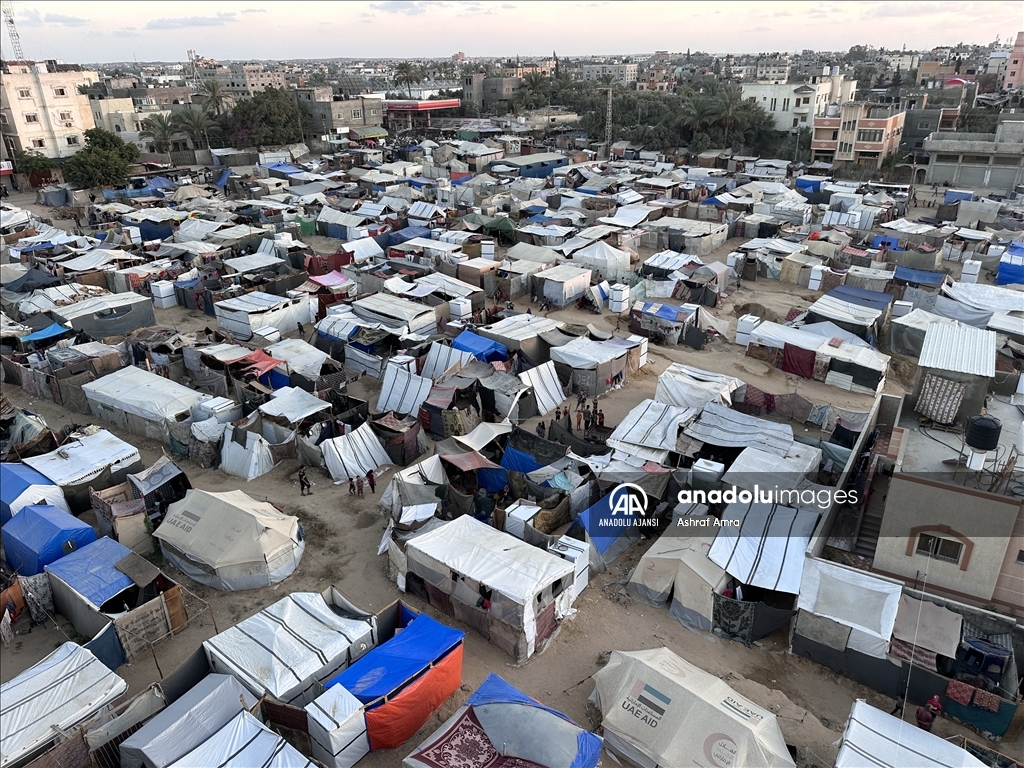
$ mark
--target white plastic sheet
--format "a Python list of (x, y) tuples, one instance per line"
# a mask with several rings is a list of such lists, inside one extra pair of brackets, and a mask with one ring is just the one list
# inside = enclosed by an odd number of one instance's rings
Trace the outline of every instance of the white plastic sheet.
[(363, 477), (370, 471), (391, 463), (378, 438), (367, 421), (353, 432), (324, 442), (320, 445), (327, 469), (336, 483), (344, 482), (351, 478)]

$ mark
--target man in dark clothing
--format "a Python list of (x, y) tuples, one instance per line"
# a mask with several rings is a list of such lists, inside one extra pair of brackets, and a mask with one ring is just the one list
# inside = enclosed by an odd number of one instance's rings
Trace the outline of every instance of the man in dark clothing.
[(311, 484), (307, 477), (305, 467), (300, 465), (298, 472), (298, 477), (300, 485), (301, 496), (312, 495), (311, 488)]
[(298, 335), (300, 339), (304, 339), (304, 328), (302, 323), (301, 322), (297, 322), (297, 329)]
[(546, 422), (542, 421), (537, 424), (536, 433), (540, 438), (546, 438), (546, 428), (545, 423)]
[(598, 426), (603, 427), (605, 423), (605, 416), (602, 409), (597, 412), (597, 422)]
[(928, 702), (917, 709), (916, 714), (916, 722), (918, 727), (922, 729), (931, 732), (935, 719), (941, 710), (939, 699), (936, 694)]
[(367, 482), (370, 488), (371, 492), (375, 494), (376, 479), (373, 471), (371, 470), (366, 474)]

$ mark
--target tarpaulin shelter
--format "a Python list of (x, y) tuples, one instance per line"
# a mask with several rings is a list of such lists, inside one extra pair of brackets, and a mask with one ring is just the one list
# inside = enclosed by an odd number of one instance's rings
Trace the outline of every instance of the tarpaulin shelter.
[(70, 512), (61, 488), (39, 472), (26, 464), (14, 462), (0, 463), (0, 525), (5, 525), (26, 506), (34, 504), (43, 504)]
[(317, 698), (305, 706), (312, 757), (328, 768), (351, 768), (370, 751), (370, 746), (362, 703), (351, 693), (340, 685), (333, 685)]
[(303, 422), (315, 416), (322, 418), (330, 415), (332, 404), (316, 397), (305, 390), (294, 387), (286, 386), (273, 392), (269, 401), (260, 405), (258, 409), (260, 413), (281, 425), (293, 430)]
[(299, 298), (293, 298), (286, 296), (277, 296), (259, 291), (253, 292), (215, 302), (214, 311), (218, 324), (218, 329), (242, 341), (249, 340), (256, 330), (272, 326), (283, 333), (294, 331), (298, 323), (311, 322), (309, 297), (305, 295)]
[(877, 768), (881, 765), (908, 768), (939, 766), (943, 768), (983, 768), (986, 764), (961, 747), (939, 736), (867, 704), (864, 700), (858, 699), (854, 704), (842, 738), (834, 768)]
[(301, 592), (293, 593), (202, 643), (211, 668), (216, 672), (233, 675), (257, 698), (266, 694), (284, 703), (303, 707), (317, 697), (317, 683), (322, 683), (378, 645), (376, 617), (357, 608), (332, 586), (322, 594)]
[(272, 470), (277, 463), (270, 442), (257, 432), (249, 431), (239, 426), (226, 425), (220, 451), (220, 469), (226, 473), (249, 481)]
[(230, 721), (200, 745), (167, 768), (194, 768), (198, 766), (217, 766), (221, 768), (249, 768), (253, 766), (264, 768), (314, 768), (314, 764), (305, 757), (282, 737), (265, 726), (247, 711), (241, 711)]
[(392, 463), (368, 421), (364, 422), (355, 430), (344, 435), (324, 441), (320, 444), (326, 467), (335, 483), (341, 483), (359, 477), (364, 477), (370, 471), (375, 471)]
[(537, 411), (542, 415), (549, 413), (565, 399), (565, 389), (558, 378), (553, 361), (550, 360), (540, 365), (522, 372), (518, 375), (521, 381), (532, 389), (537, 406)]
[(733, 765), (745, 768), (790, 768), (795, 766), (774, 714), (747, 699), (717, 677), (693, 665), (666, 648), (631, 652), (613, 651), (608, 664), (593, 675), (596, 686), (591, 698), (603, 715), (605, 747), (634, 765), (651, 766), (697, 766), (705, 768)]
[(402, 761), (403, 768), (434, 768), (445, 763), (446, 757), (469, 745), (482, 765), (499, 766), (504, 762), (549, 768), (595, 768), (601, 759), (601, 738), (580, 727), (565, 715), (526, 695), (492, 672), (481, 685), (457, 711)]
[(452, 348), (462, 351), (469, 352), (482, 362), (502, 361), (507, 359), (508, 353), (504, 345), (467, 330), (459, 334), (452, 342)]
[(406, 576), (406, 589), (434, 604), (450, 605), (456, 618), (467, 623), (520, 662), (525, 662), (549, 640), (570, 608), (573, 592), (574, 568), (573, 564), (465, 515), (407, 542), (408, 572)]
[(131, 550), (110, 538), (104, 537), (83, 546), (48, 565), (43, 569), (48, 574), (56, 612), (70, 620), (76, 630), (88, 637), (93, 637), (110, 622), (109, 614), (121, 614), (135, 608), (135, 599), (130, 593), (135, 585), (132, 579), (116, 565), (132, 554)]
[(41, 329), (25, 335), (20, 338), (21, 343), (29, 343), (43, 341), (56, 338), (63, 335), (74, 333), (74, 329), (65, 326), (55, 322)]
[(28, 293), (38, 288), (44, 288), (58, 284), (61, 282), (59, 278), (33, 267), (19, 277), (10, 282), (4, 284), (2, 289), (15, 293)]
[(165, 768), (213, 736), (243, 710), (251, 710), (256, 704), (256, 700), (235, 677), (222, 674), (209, 674), (180, 698), (174, 701), (119, 745), (121, 768)]
[(677, 451), (677, 440), (680, 427), (695, 415), (694, 409), (681, 406), (669, 405), (648, 399), (641, 402), (631, 410), (608, 437), (605, 444), (634, 456), (664, 464), (668, 462), (669, 453)]
[(1019, 284), (1024, 283), (1024, 242), (1016, 241), (1010, 243), (1006, 250), (1000, 258), (995, 281), (996, 285)]
[(696, 324), (696, 307), (683, 307), (658, 301), (642, 301), (635, 304), (632, 308), (635, 320), (639, 323), (640, 328), (649, 333), (662, 336), (666, 344), (675, 345), (685, 342), (687, 327)]
[(424, 614), (407, 619), (401, 631), (391, 639), (371, 650), (339, 675), (325, 684), (328, 688), (339, 685), (349, 691), (363, 704), (371, 750), (397, 748), (416, 732), (461, 684), (464, 633), (441, 624)]
[(632, 272), (630, 262), (631, 257), (629, 252), (612, 247), (605, 242), (598, 240), (572, 254), (572, 259), (574, 263), (591, 269), (602, 277), (617, 279), (629, 276)]
[(464, 351), (448, 345), (432, 342), (423, 362), (420, 372), (421, 376), (428, 379), (435, 379), (456, 364), (465, 365), (475, 359), (472, 352)]
[[(616, 489), (604, 496), (579, 514), (574, 529), (582, 528), (584, 532), (583, 538), (591, 546), (590, 563), (596, 573), (602, 572), (632, 544), (640, 538), (640, 529), (631, 525), (615, 525), (621, 521), (613, 517), (612, 506), (618, 497), (629, 494), (630, 490), (620, 490)], [(572, 528), (569, 533), (576, 533)]]
[(22, 764), (43, 752), (60, 737), (57, 729), (70, 732), (79, 724), (98, 714), (127, 691), (129, 685), (105, 666), (93, 653), (72, 641), (61, 645), (44, 659), (0, 686), (0, 767)]
[(728, 407), (732, 405), (733, 394), (739, 391), (745, 391), (746, 383), (737, 378), (692, 367), (679, 363), (672, 363), (659, 377), (654, 398), (657, 402), (690, 408), (701, 407), (707, 403), (711, 402)]
[(92, 527), (80, 521), (65, 510), (43, 505), (31, 505), (25, 507), (2, 528), (2, 538), (6, 560), (11, 569), (23, 576), (32, 576), (43, 572), (44, 567), (58, 560), (68, 553), (84, 546), (96, 540), (96, 534)]
[(148, 297), (129, 292), (96, 296), (74, 303), (53, 308), (50, 313), (57, 322), (70, 325), (74, 330), (84, 332), (95, 339), (126, 335), (138, 329), (152, 326), (156, 324), (153, 301)]
[(585, 269), (569, 265), (559, 265), (535, 274), (534, 279), (535, 284), (540, 283), (541, 287), (538, 293), (557, 307), (564, 307), (576, 300), (586, 292), (590, 285), (592, 273), (590, 269)]
[(268, 502), (258, 501), (241, 491), (215, 493), (192, 488), (184, 498), (168, 507), (165, 519), (152, 535), (159, 540), (164, 555), (174, 566), (196, 581), (221, 590), (251, 589), (276, 584), (289, 576), (298, 565), (305, 548), (305, 540), (297, 517), (283, 514)]

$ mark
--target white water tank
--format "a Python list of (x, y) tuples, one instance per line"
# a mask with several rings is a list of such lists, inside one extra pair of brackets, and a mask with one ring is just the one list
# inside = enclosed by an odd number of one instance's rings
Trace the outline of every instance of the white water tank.
[(824, 266), (819, 265), (812, 267), (809, 279), (808, 288), (811, 290), (820, 290), (822, 280), (824, 272)]
[(693, 480), (705, 483), (715, 483), (720, 481), (725, 472), (725, 468), (724, 464), (704, 459), (699, 459), (693, 464), (691, 472)]
[(913, 309), (913, 303), (908, 301), (901, 301), (899, 300), (894, 302), (892, 313), (893, 318), (907, 316)]
[(470, 299), (466, 298), (457, 298), (449, 301), (449, 305), (450, 315), (453, 320), (469, 318), (472, 314), (472, 305)]

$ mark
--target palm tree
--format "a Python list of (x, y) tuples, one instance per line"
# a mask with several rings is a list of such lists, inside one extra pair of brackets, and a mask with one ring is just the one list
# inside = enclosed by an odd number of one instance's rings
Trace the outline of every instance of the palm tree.
[(712, 102), (718, 122), (722, 124), (725, 131), (725, 142), (728, 147), (732, 129), (740, 113), (744, 100), (741, 89), (734, 87), (728, 87), (719, 90)]
[(411, 99), (411, 88), (412, 84), (421, 82), (421, 77), (416, 67), (411, 62), (403, 61), (396, 66), (395, 70), (394, 79), (397, 84), (406, 86), (409, 98)]
[(216, 80), (207, 80), (201, 83), (199, 94), (199, 101), (204, 108), (211, 111), (218, 116), (227, 111), (233, 103), (233, 98), (231, 93), (224, 87), (222, 83)]
[(703, 132), (715, 120), (715, 111), (710, 100), (700, 95), (696, 95), (688, 99), (684, 100), (680, 111), (682, 125), (695, 134)]
[(209, 138), (210, 134), (218, 135), (221, 130), (219, 126), (205, 109), (200, 110), (188, 108), (172, 116), (170, 122), (175, 131), (188, 137), (195, 148), (209, 148)]
[(522, 87), (519, 92), (524, 105), (531, 109), (542, 105), (547, 99), (547, 94), (549, 86), (548, 78), (542, 74), (534, 72), (530, 72), (523, 79)]
[(612, 88), (616, 86), (618, 82), (617, 78), (611, 74), (607, 73), (599, 76), (596, 81), (599, 87), (603, 89)]
[(158, 113), (146, 118), (142, 121), (142, 130), (139, 135), (143, 138), (151, 139), (157, 152), (167, 152), (172, 139), (177, 130), (174, 121), (163, 114)]

